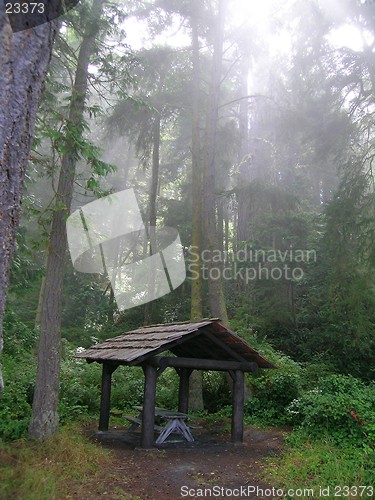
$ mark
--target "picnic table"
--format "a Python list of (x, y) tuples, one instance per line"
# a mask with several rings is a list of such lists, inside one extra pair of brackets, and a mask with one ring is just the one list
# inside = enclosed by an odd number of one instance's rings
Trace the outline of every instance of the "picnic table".
[[(168, 437), (172, 433), (177, 433), (182, 435), (187, 441), (192, 442), (194, 440), (189, 427), (186, 423), (186, 419), (194, 417), (188, 414), (164, 409), (165, 408), (155, 407), (155, 417), (168, 421), (163, 427), (155, 423), (154, 428), (159, 434), (155, 444), (162, 444)], [(138, 418), (127, 415), (124, 416), (127, 420), (131, 422), (131, 426), (129, 427), (128, 432), (136, 430), (142, 423), (143, 406), (133, 406), (133, 408), (139, 412)]]

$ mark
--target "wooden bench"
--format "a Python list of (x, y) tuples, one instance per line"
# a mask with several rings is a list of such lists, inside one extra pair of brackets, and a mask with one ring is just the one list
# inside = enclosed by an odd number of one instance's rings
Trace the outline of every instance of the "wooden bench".
[(194, 424), (190, 424), (192, 423), (188, 422), (187, 425), (189, 428), (194, 429), (201, 429), (204, 428), (200, 425)]
[[(124, 418), (130, 422), (131, 422), (132, 425), (128, 428), (128, 432), (135, 432), (142, 424), (142, 420), (139, 418), (129, 415), (124, 415), (123, 418)], [(155, 424), (154, 427), (154, 428), (157, 432), (161, 432), (163, 428), (164, 427), (159, 426)]]

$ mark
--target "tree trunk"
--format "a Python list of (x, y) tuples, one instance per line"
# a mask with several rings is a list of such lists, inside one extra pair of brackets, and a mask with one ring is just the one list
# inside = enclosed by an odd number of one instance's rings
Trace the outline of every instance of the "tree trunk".
[(224, 246), (225, 258), (225, 264), (228, 264), (229, 260), (228, 261), (229, 251), (229, 220), (228, 207), (226, 207), (224, 211), (224, 234), (225, 242)]
[[(200, 138), (200, 95), (199, 91), (200, 83), (200, 74), (199, 43), (197, 21), (194, 10), (191, 17), (192, 39), (193, 69), (192, 92), (192, 250), (194, 254), (194, 258), (190, 265), (191, 273), (191, 307), (190, 316), (192, 321), (201, 319), (203, 315), (202, 304), (202, 286), (201, 263), (202, 239), (201, 235), (202, 223), (202, 168)], [(190, 377), (189, 390), (189, 407), (191, 411), (200, 410), (204, 408), (202, 389), (202, 371), (193, 371)]]
[(192, 35), (193, 69), (192, 94), (192, 249), (195, 255), (190, 267), (192, 272), (191, 283), (191, 319), (196, 320), (201, 319), (203, 314), (202, 309), (202, 286), (201, 263), (202, 239), (202, 198), (203, 194), (202, 189), (202, 167), (200, 137), (200, 76), (199, 43), (197, 23), (197, 18), (193, 15), (191, 19)]
[[(2, 348), (2, 321), (5, 308), (6, 293), (8, 286), (11, 261), (15, 246), (16, 230), (18, 226), (22, 199), (23, 183), (33, 135), (37, 111), (50, 59), (55, 32), (55, 23), (47, 23), (32, 29), (13, 34), (7, 17), (4, 11), (5, 5), (2, 1), (0, 7), (0, 93), (1, 97), (0, 118), (0, 353)], [(0, 371), (0, 393), (3, 386), (2, 377)]]
[(215, 166), (215, 155), (217, 135), (218, 110), (220, 91), (223, 45), (224, 21), (224, 0), (218, 0), (218, 11), (214, 23), (214, 41), (210, 88), (209, 89), (206, 118), (206, 133), (205, 156), (204, 183), (204, 230), (206, 241), (205, 246), (209, 251), (211, 258), (208, 263), (208, 286), (209, 302), (212, 316), (220, 317), (227, 324), (228, 319), (222, 283), (221, 273), (210, 276), (211, 270), (216, 266), (212, 259), (213, 252), (219, 248), (216, 222), (215, 197), (215, 181), (216, 177)]
[(218, 244), (218, 248), (220, 251), (222, 256), (223, 256), (224, 250), (224, 203), (222, 198), (221, 198), (217, 201), (216, 205), (217, 209), (217, 232)]
[[(152, 168), (151, 185), (149, 201), (150, 248), (149, 253), (150, 256), (154, 254), (156, 250), (156, 241), (155, 230), (157, 218), (157, 207), (156, 202), (157, 198), (159, 174), (160, 160), (160, 129), (161, 121), (160, 114), (156, 114), (153, 130), (153, 139), (152, 162)], [(151, 324), (152, 316), (152, 301), (145, 304), (144, 317), (144, 324), (147, 325)], [(152, 278), (151, 286), (154, 286), (154, 281)]]
[(45, 284), (42, 302), (37, 374), (29, 433), (30, 438), (43, 439), (48, 437), (56, 432), (58, 424), (58, 400), (59, 386), (61, 333), (60, 335), (62, 290), (65, 258), (67, 248), (66, 219), (69, 213), (73, 192), (77, 154), (74, 138), (74, 134), (83, 134), (83, 118), (88, 82), (88, 68), (96, 37), (99, 31), (99, 22), (101, 15), (103, 0), (94, 0), (79, 52), (69, 114), (66, 139), (68, 152), (63, 155), (56, 197), (56, 206), (52, 221), (46, 268)]
[[(238, 159), (239, 163), (238, 176), (238, 186), (242, 188), (250, 185), (251, 179), (251, 160), (249, 156), (249, 103), (247, 99), (241, 99), (239, 106), (239, 124), (240, 145)], [(237, 235), (238, 241), (247, 241), (250, 239), (249, 224), (249, 219), (251, 207), (251, 200), (249, 200), (249, 194), (247, 190), (240, 189), (237, 194), (238, 208), (238, 218)], [(241, 68), (241, 95), (247, 96), (248, 92), (248, 83), (249, 63), (244, 53), (243, 54), (244, 61)]]

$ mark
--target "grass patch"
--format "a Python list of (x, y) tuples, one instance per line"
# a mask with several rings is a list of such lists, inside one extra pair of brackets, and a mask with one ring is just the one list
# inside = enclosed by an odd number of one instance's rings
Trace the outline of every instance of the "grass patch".
[(0, 498), (4, 498), (24, 500), (49, 500), (67, 497), (73, 486), (79, 487), (92, 477), (101, 465), (109, 464), (110, 458), (110, 453), (96, 445), (89, 442), (80, 434), (80, 429), (76, 426), (68, 426), (60, 430), (58, 434), (43, 442), (33, 442), (22, 440), (3, 445), (0, 449)]
[[(336, 446), (328, 439), (321, 441), (314, 441), (295, 438), (292, 434), (292, 438), (282, 454), (267, 460), (267, 464), (264, 470), (264, 477), (271, 485), (285, 489), (312, 488), (318, 497), (319, 488), (330, 486), (332, 492), (336, 486), (369, 486), (374, 484), (375, 478), (375, 457), (374, 452), (369, 452), (360, 448), (350, 447), (344, 448)], [(350, 498), (357, 498), (355, 495)]]

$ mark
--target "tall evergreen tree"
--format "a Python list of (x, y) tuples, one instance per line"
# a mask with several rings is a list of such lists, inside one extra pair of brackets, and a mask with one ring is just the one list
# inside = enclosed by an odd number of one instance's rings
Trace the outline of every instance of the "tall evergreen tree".
[[(37, 110), (50, 60), (55, 33), (55, 23), (47, 23), (29, 30), (13, 33), (6, 13), (3, 1), (0, 6), (0, 94), (1, 98), (0, 119), (0, 353), (2, 348), (2, 321), (5, 308), (6, 293), (9, 281), (9, 273), (15, 246), (16, 230), (19, 224), (20, 212), (25, 174), (33, 136)], [(0, 393), (3, 384), (0, 372)]]
[(100, 22), (103, 6), (103, 0), (93, 0), (91, 11), (88, 17), (85, 30), (80, 47), (70, 103), (66, 134), (66, 151), (62, 156), (55, 209), (52, 220), (44, 286), (42, 297), (40, 327), (40, 336), (38, 354), (38, 365), (36, 383), (34, 394), (32, 416), (29, 428), (29, 437), (39, 439), (45, 439), (56, 432), (58, 424), (58, 406), (60, 362), (62, 287), (67, 246), (66, 223), (66, 218), (69, 213), (72, 199), (76, 164), (80, 154), (77, 148), (84, 130), (84, 115), (88, 84), (88, 68), (100, 27)]

